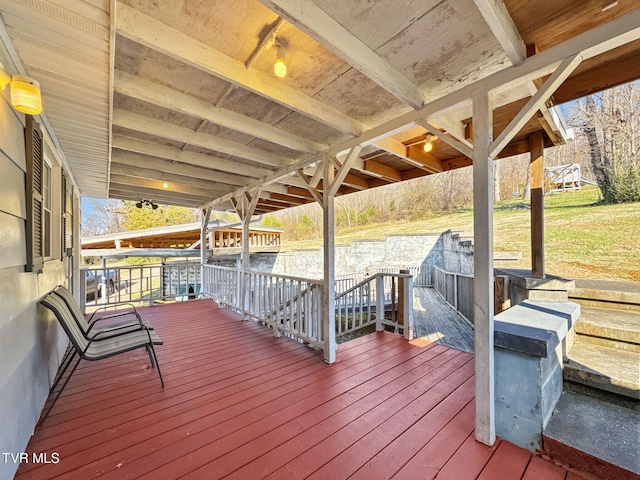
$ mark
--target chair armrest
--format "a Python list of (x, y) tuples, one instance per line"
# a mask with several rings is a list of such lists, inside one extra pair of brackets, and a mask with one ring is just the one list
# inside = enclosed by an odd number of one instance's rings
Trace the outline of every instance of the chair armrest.
[[(103, 338), (97, 338), (102, 336), (103, 337), (107, 335), (106, 340), (114, 337), (113, 333), (119, 330), (126, 330), (121, 333), (121, 335), (125, 335), (132, 332), (145, 330), (145, 331), (149, 332), (149, 328), (142, 324), (132, 324), (128, 325), (123, 325), (109, 329), (103, 330), (90, 337), (89, 342), (98, 341), (103, 340)], [(133, 330), (131, 330), (132, 327), (137, 327)]]
[[(136, 314), (139, 318), (139, 315), (136, 308), (132, 303), (126, 302), (121, 302), (123, 303), (111, 304), (110, 306), (116, 307), (128, 305), (132, 312), (126, 312), (127, 313)], [(96, 310), (91, 316), (88, 321), (90, 324), (93, 320), (94, 322), (94, 316), (101, 310)], [(104, 316), (101, 316), (95, 319), (95, 321), (97, 321), (103, 318), (110, 318), (108, 317), (112, 315), (108, 315)], [(125, 312), (119, 314), (120, 315), (124, 314)], [(115, 315), (119, 315), (117, 314), (112, 314)]]

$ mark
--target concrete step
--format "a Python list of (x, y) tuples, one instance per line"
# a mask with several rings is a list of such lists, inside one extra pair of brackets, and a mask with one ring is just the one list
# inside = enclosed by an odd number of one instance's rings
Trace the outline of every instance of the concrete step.
[(610, 309), (582, 306), (581, 315), (575, 327), (576, 332), (580, 337), (582, 341), (597, 345), (640, 353), (640, 313), (627, 310)]
[(587, 385), (591, 387), (631, 398), (635, 400), (640, 400), (640, 354), (623, 350), (596, 345), (584, 341), (583, 336), (578, 336), (575, 344), (569, 353), (568, 358), (564, 365), (563, 376), (566, 380)]
[(563, 390), (581, 394), (589, 396), (611, 404), (620, 406), (640, 412), (640, 402), (637, 400), (624, 395), (620, 395), (581, 383), (576, 383), (563, 378)]
[(576, 279), (575, 284), (576, 288), (569, 292), (569, 298), (574, 301), (584, 306), (589, 306), (605, 308), (615, 308), (621, 310), (627, 310), (640, 312), (640, 282), (607, 281), (603, 280)]
[(558, 463), (602, 479), (617, 480), (637, 479), (640, 474), (640, 436), (637, 428), (640, 423), (640, 412), (598, 400), (589, 396), (565, 390), (562, 395), (543, 433), (543, 451), (553, 460)]

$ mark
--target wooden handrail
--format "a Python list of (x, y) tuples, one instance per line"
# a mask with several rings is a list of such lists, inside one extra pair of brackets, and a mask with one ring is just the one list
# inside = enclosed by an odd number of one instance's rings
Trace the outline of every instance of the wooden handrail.
[(375, 278), (389, 276), (387, 277), (408, 278), (412, 276), (410, 274), (390, 273), (377, 273), (368, 277), (341, 293), (336, 295), (336, 300), (350, 293), (356, 289), (370, 282)]

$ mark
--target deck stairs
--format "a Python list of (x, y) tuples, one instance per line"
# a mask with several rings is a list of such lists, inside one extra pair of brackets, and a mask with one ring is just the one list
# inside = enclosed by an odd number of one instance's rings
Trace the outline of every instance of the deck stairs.
[(576, 289), (569, 293), (570, 300), (581, 304), (581, 315), (576, 325), (576, 340), (566, 359), (563, 373), (564, 391), (544, 432), (544, 453), (557, 462), (597, 478), (616, 480), (640, 479), (640, 284), (632, 282), (616, 282), (576, 280)]

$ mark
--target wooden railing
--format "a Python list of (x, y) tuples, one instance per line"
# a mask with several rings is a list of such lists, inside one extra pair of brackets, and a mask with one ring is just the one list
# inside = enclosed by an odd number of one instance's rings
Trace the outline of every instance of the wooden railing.
[[(336, 289), (336, 337), (348, 334), (372, 325), (376, 325), (376, 330), (383, 330), (385, 326), (392, 327), (396, 333), (402, 332), (407, 339), (413, 339), (412, 277), (407, 271), (400, 273), (378, 273), (366, 277), (358, 282), (350, 282), (346, 279), (338, 279), (336, 287), (347, 287)], [(349, 283), (354, 285), (345, 286)]]
[(326, 349), (326, 336), (323, 328), (322, 305), (322, 282), (318, 280), (253, 271), (243, 273), (238, 269), (207, 265), (203, 265), (204, 279), (202, 291), (203, 295), (236, 310), (244, 315), (260, 321), (272, 327), (276, 335), (283, 334), (322, 349)]
[[(432, 266), (432, 272), (433, 288), (441, 295), (443, 299), (463, 317), (468, 321), (473, 324), (473, 286), (474, 279), (473, 275), (448, 272), (436, 266)], [(494, 279), (494, 314), (500, 313), (510, 305), (509, 300), (509, 293), (508, 278), (501, 276), (496, 276)]]
[(402, 271), (408, 272), (412, 277), (414, 286), (432, 286), (431, 269), (425, 266), (395, 266), (377, 267), (371, 266), (366, 269), (367, 274), (371, 275), (377, 273), (389, 273), (396, 274)]
[(213, 299), (220, 304), (232, 308), (238, 308), (241, 293), (240, 288), (240, 282), (241, 278), (239, 269), (218, 266), (204, 265), (202, 272), (203, 272), (202, 295)]
[(85, 312), (101, 308), (106, 308), (125, 302), (129, 303), (153, 305), (156, 301), (185, 300), (197, 297), (201, 291), (200, 263), (172, 263), (172, 264), (94, 268), (81, 268), (80, 273), (80, 283), (81, 287), (80, 298), (81, 307)]

